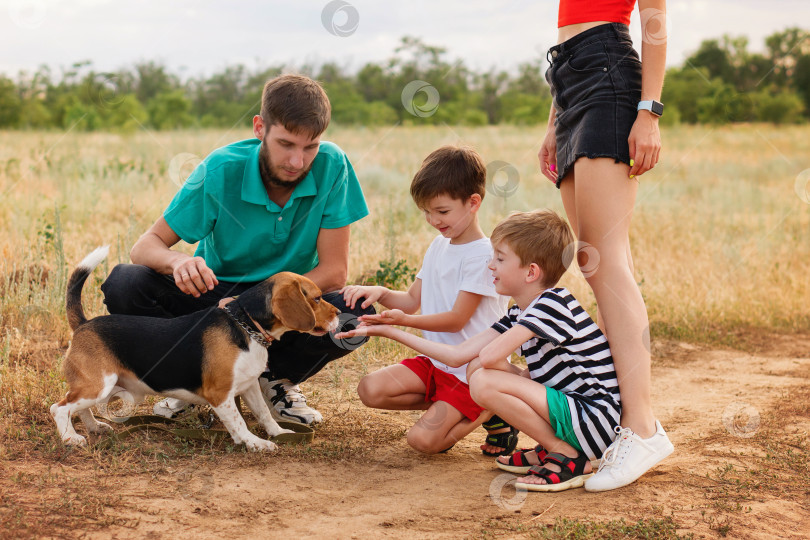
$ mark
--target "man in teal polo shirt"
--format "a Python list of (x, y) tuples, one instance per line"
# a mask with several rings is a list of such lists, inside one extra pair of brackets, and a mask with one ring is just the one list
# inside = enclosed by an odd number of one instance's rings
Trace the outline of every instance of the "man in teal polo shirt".
[[(348, 158), (337, 145), (319, 140), (331, 117), (330, 103), (322, 87), (307, 77), (285, 75), (268, 81), (263, 92), (261, 113), (252, 120), (255, 138), (237, 142), (213, 151), (192, 173), (159, 219), (134, 245), (130, 254), (133, 264), (116, 265), (102, 287), (109, 312), (171, 318), (217, 305), (224, 298), (236, 295), (279, 271), (291, 271), (310, 277), (324, 292), (323, 298), (342, 311), (341, 322), (368, 312), (347, 307), (338, 293), (347, 280), (350, 224), (368, 215), (364, 196)], [(309, 424), (321, 421), (321, 413), (308, 406), (298, 384), (318, 372), (330, 361), (347, 354), (358, 345), (347, 346), (330, 335), (319, 337), (290, 331), (268, 348), (268, 370), (259, 381), (272, 411), (280, 418)], [(168, 398), (155, 405), (155, 413), (170, 417), (187, 406), (183, 401)], [(193, 257), (171, 249), (179, 240), (198, 245)]]

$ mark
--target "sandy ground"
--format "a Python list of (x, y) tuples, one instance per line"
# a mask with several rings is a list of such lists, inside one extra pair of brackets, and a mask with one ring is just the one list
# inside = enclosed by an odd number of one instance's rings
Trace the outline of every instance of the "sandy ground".
[[(628, 522), (670, 516), (679, 528), (677, 533), (712, 538), (725, 534), (734, 538), (802, 538), (810, 534), (810, 488), (775, 490), (753, 488), (745, 490), (725, 482), (717, 469), (732, 466), (737, 470), (756, 469), (766, 453), (761, 435), (770, 421), (778, 427), (769, 436), (806, 439), (810, 423), (808, 415), (779, 409), (797, 392), (807, 400), (810, 377), (810, 336), (785, 336), (763, 344), (759, 353), (707, 349), (677, 342), (654, 345), (653, 389), (657, 413), (676, 447), (675, 454), (631, 486), (610, 493), (592, 494), (579, 489), (557, 494), (515, 492), (509, 481), (514, 476), (501, 473), (477, 448), (484, 436), (478, 430), (447, 454), (429, 457), (412, 451), (401, 436), (366, 453), (361, 460), (307, 459), (304, 454), (283, 450), (274, 455), (223, 455), (201, 467), (188, 461), (175, 462), (152, 473), (123, 474), (111, 465), (106, 485), (115, 501), (104, 513), (115, 516), (117, 524), (58, 531), (54, 534), (92, 538), (199, 538), (288, 536), (342, 538), (398, 538), (517, 537), (554, 523), (557, 518), (602, 521), (624, 518)], [(19, 460), (2, 462), (2, 477), (47, 470), (79, 480), (99, 473), (78, 456), (59, 465)], [(390, 422), (407, 428), (410, 413), (376, 413), (376, 422)], [(45, 503), (34, 492), (19, 494), (22, 509)], [(319, 404), (326, 417), (340, 414), (340, 407), (332, 408)], [(522, 446), (533, 444), (522, 437)]]

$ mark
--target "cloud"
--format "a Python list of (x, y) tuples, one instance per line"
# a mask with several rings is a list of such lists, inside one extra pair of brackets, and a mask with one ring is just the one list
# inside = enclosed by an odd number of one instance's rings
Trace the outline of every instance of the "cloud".
[[(113, 70), (144, 60), (161, 60), (171, 71), (190, 76), (213, 73), (225, 66), (240, 62), (253, 69), (281, 64), (323, 63), (329, 60), (356, 70), (368, 61), (379, 62), (392, 56), (401, 36), (417, 36), (428, 44), (447, 48), (449, 61), (460, 57), (472, 69), (507, 68), (544, 56), (545, 49), (556, 42), (557, 3), (544, 1), (424, 0), (348, 0), (360, 15), (356, 32), (342, 38), (325, 30), (320, 15), (329, 0), (300, 2), (247, 0), (233, 3), (222, 0), (180, 1), (151, 0), (131, 1), (93, 0), (6, 0), (0, 3), (0, 46), (15, 53), (3, 55), (0, 71), (14, 77), (20, 69), (32, 71), (44, 63), (57, 70), (80, 60), (92, 60), (96, 69)], [(762, 51), (764, 36), (810, 19), (810, 4), (804, 0), (773, 1), (766, 4), (752, 0), (719, 1), (687, 0), (669, 3), (671, 30), (667, 63), (677, 65), (705, 39), (719, 37), (725, 33), (750, 36), (750, 49)], [(640, 49), (637, 8), (630, 29)]]

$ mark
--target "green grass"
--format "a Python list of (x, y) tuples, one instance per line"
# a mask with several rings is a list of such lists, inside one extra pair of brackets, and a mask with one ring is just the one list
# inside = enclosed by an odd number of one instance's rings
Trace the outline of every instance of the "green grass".
[[(810, 168), (810, 127), (753, 125), (714, 128), (686, 126), (665, 128), (663, 157), (657, 168), (641, 177), (631, 236), (637, 278), (647, 303), (653, 336), (724, 345), (740, 342), (740, 332), (790, 332), (810, 330), (807, 300), (810, 296), (810, 283), (804, 278), (810, 269), (810, 206), (795, 193), (795, 181), (801, 171)], [(6, 234), (0, 241), (0, 285), (5, 285), (0, 307), (0, 327), (15, 327), (25, 333), (45, 327), (63, 343), (68, 337), (61, 313), (65, 272), (95, 246), (112, 243), (111, 257), (96, 279), (115, 263), (127, 261), (130, 247), (164, 209), (182, 181), (168, 176), (169, 161), (181, 151), (204, 156), (216, 147), (248, 134), (201, 131), (123, 135), (0, 132), (0, 221)], [(539, 129), (504, 126), (480, 128), (331, 129), (326, 136), (348, 151), (364, 189), (372, 215), (353, 226), (349, 278), (358, 282), (380, 270), (381, 260), (419, 268), (424, 251), (434, 234), (408, 196), (409, 182), (425, 155), (443, 143), (465, 143), (478, 148), (486, 162), (501, 160), (514, 165), (520, 176), (517, 194), (507, 199), (487, 193), (480, 215), (485, 232), (511, 211), (547, 207), (563, 212), (558, 190), (539, 174), (536, 155), (543, 132)], [(593, 315), (596, 306), (589, 288), (578, 270), (571, 269), (562, 280)], [(88, 284), (86, 298), (89, 312), (103, 312), (97, 288)], [(44, 268), (50, 270), (41, 287), (30, 287)], [(8, 283), (15, 270), (27, 273)]]
[(504, 523), (504, 520), (491, 520), (485, 525), (481, 538), (495, 538), (506, 536), (519, 535), (524, 538), (579, 540), (612, 540), (635, 539), (674, 540), (694, 538), (692, 534), (682, 535), (678, 534), (678, 526), (670, 517), (642, 519), (634, 523), (627, 523), (623, 518), (607, 521), (597, 521), (561, 518), (557, 518), (553, 524), (535, 524), (529, 520), (519, 523)]
[[(0, 529), (57, 536), (77, 525), (93, 531), (109, 525), (120, 502), (104, 500), (102, 493), (113, 488), (119, 471), (157, 476), (178, 467), (192, 475), (196, 469), (226, 458), (236, 464), (251, 457), (228, 441), (187, 441), (159, 433), (142, 433), (103, 448), (66, 449), (58, 438), (47, 409), (66, 392), (60, 365), (71, 336), (64, 315), (64, 279), (68, 270), (98, 245), (112, 244), (111, 255), (86, 284), (83, 301), (88, 316), (105, 313), (99, 287), (111, 267), (127, 260), (132, 243), (156, 220), (179, 186), (167, 173), (172, 157), (184, 151), (203, 156), (215, 148), (248, 134), (199, 131), (131, 135), (0, 132), (0, 327), (0, 465), (26, 462), (91, 467), (104, 474), (83, 476), (87, 492), (75, 490), (68, 475), (13, 475), (0, 484), (25, 494), (42, 491), (41, 504), (0, 494)], [(755, 126), (665, 128), (663, 160), (654, 171), (641, 177), (631, 236), (636, 275), (647, 304), (653, 341), (664, 338), (740, 348), (761, 335), (810, 331), (810, 207), (795, 194), (795, 178), (810, 165), (810, 127)], [(540, 175), (535, 161), (543, 130), (505, 126), (480, 128), (331, 129), (326, 138), (340, 144), (349, 154), (365, 192), (372, 215), (353, 226), (349, 278), (355, 282), (376, 274), (382, 261), (419, 268), (423, 253), (435, 234), (407, 195), (410, 179), (425, 156), (443, 143), (466, 143), (478, 148), (487, 163), (498, 159), (513, 164), (521, 177), (517, 195), (506, 200), (487, 193), (480, 217), (486, 232), (511, 211), (547, 207), (563, 212), (558, 190)], [(321, 426), (312, 446), (282, 448), (278, 457), (296, 460), (361, 462), (376, 450), (403, 439), (407, 420), (379, 416), (359, 404), (354, 387), (364, 374), (402, 359), (408, 350), (388, 340), (373, 340), (347, 361), (327, 368), (308, 394), (311, 403), (340, 411)], [(760, 433), (745, 441), (746, 465), (731, 458), (702, 480), (707, 498), (704, 522), (719, 535), (734, 535), (737, 519), (758, 490), (800, 498), (809, 481), (807, 440), (783, 434), (777, 417), (764, 417)], [(681, 538), (674, 518), (659, 512), (637, 522), (558, 519), (552, 526), (508, 518), (485, 524), (482, 537), (527, 536), (542, 538)], [(589, 286), (574, 268), (562, 280), (593, 315), (596, 307)], [(780, 410), (807, 416), (797, 403), (810, 401), (810, 395), (782, 403)], [(149, 412), (152, 397), (138, 411)], [(69, 520), (57, 519), (65, 512), (74, 512)]]

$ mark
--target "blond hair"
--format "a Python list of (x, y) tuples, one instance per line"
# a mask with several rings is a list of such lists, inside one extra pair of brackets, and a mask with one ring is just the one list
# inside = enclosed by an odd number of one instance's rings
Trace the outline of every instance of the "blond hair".
[(519, 257), (522, 267), (535, 263), (540, 267), (544, 274), (544, 287), (553, 287), (565, 272), (573, 256), (568, 253), (573, 245), (574, 237), (568, 223), (552, 210), (545, 209), (526, 212), (514, 212), (496, 226), (491, 236), (491, 242), (494, 247), (503, 242)]

